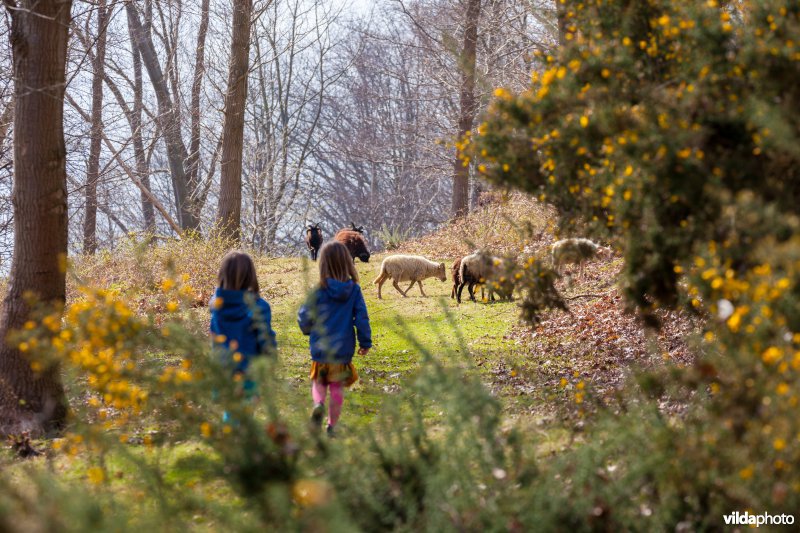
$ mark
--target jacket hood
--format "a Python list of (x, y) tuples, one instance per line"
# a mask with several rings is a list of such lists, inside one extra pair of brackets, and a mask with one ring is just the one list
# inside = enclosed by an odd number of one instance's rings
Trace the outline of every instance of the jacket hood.
[(258, 295), (250, 291), (228, 290), (217, 288), (212, 301), (212, 312), (225, 319), (232, 320), (239, 320), (247, 316)]
[(324, 289), (330, 298), (336, 301), (344, 301), (348, 300), (353, 291), (356, 283), (352, 280), (344, 282), (331, 278), (327, 278), (327, 287)]

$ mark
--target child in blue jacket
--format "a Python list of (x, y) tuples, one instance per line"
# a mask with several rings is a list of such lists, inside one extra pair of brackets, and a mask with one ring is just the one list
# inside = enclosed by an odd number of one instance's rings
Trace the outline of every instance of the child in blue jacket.
[(344, 387), (349, 387), (359, 378), (352, 362), (358, 339), (359, 355), (366, 355), (372, 345), (368, 313), (353, 260), (345, 246), (339, 242), (331, 241), (323, 246), (319, 252), (320, 284), (298, 314), (298, 322), (303, 333), (310, 336), (312, 395), (314, 403), (311, 420), (314, 427), (319, 428), (322, 422), (327, 392), (330, 388), (330, 402), (328, 414), (327, 433), (332, 436), (342, 408)]
[(246, 374), (252, 358), (274, 353), (277, 346), (274, 332), (271, 327), (271, 310), (269, 305), (259, 294), (260, 289), (253, 261), (247, 254), (234, 251), (224, 256), (218, 276), (219, 285), (211, 301), (211, 315), (210, 328), (215, 346), (224, 358), (224, 362), (230, 366), (235, 380), (244, 381), (243, 387), (246, 394), (252, 394), (255, 388), (255, 383), (248, 379)]

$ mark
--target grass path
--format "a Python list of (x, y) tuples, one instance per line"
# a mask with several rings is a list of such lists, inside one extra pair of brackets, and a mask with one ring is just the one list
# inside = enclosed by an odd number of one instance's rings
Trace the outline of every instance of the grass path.
[[(383, 287), (383, 300), (378, 300), (376, 287), (372, 282), (377, 275), (383, 256), (374, 256), (370, 263), (357, 263), (361, 283), (370, 316), (374, 347), (367, 356), (355, 356), (354, 362), (361, 378), (348, 392), (342, 422), (343, 427), (368, 425), (382, 404), (403, 386), (403, 382), (419, 368), (423, 356), (414, 341), (419, 343), (435, 357), (449, 364), (469, 364), (488, 360), (495, 361), (504, 351), (505, 337), (517, 321), (517, 305), (511, 302), (477, 303), (466, 301), (460, 305), (449, 298), (452, 281), (441, 282), (432, 278), (423, 282), (427, 297), (423, 297), (416, 286), (405, 298), (388, 284)], [(296, 323), (296, 314), (308, 290), (317, 280), (316, 264), (295, 258), (282, 258), (259, 262), (259, 277), (266, 293), (273, 310), (273, 324), (279, 345), (280, 371), (287, 386), (287, 407), (297, 416), (305, 416), (311, 404), (308, 374), (310, 363), (307, 338), (302, 335)], [(449, 267), (451, 260), (445, 260)]]

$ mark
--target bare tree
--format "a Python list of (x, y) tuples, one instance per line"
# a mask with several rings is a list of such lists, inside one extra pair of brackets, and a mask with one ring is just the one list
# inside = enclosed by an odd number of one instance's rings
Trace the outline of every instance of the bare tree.
[(242, 198), (242, 159), (244, 124), (249, 62), (250, 22), (252, 7), (252, 0), (240, 0), (234, 3), (232, 26), (232, 34), (228, 81), (224, 113), (225, 117), (223, 126), (220, 188), (217, 219), (217, 223), (222, 232), (233, 240), (238, 241), (240, 237)]
[[(25, 297), (31, 293), (43, 302), (55, 305), (63, 304), (65, 297), (65, 263), (67, 250), (67, 202), (63, 111), (67, 46), (72, 0), (3, 0), (13, 24), (11, 38), (13, 48), (15, 96), (14, 129), (14, 245), (9, 287), (0, 319), (0, 336), (4, 341), (9, 332), (22, 327), (30, 311)], [(28, 430), (38, 433), (61, 428), (67, 413), (67, 405), (57, 366), (52, 366), (41, 372), (34, 372), (28, 359), (18, 348), (3, 342), (0, 351), (0, 432)]]
[[(199, 230), (199, 217), (191, 202), (194, 192), (194, 184), (189, 181), (185, 166), (189, 154), (182, 138), (179, 106), (170, 94), (168, 82), (172, 81), (173, 94), (177, 97), (175, 93), (177, 86), (174, 75), (168, 80), (164, 75), (150, 32), (150, 25), (143, 26), (134, 2), (127, 2), (126, 11), (131, 29), (131, 35), (147, 71), (155, 93), (158, 105), (157, 121), (164, 137), (172, 182), (174, 196), (181, 226), (185, 230)], [(168, 57), (173, 57), (171, 52)]]
[[(145, 153), (142, 130), (143, 96), (143, 79), (141, 55), (137, 46), (132, 46), (131, 51), (134, 77), (133, 82), (133, 102), (132, 109), (126, 114), (131, 131), (136, 167), (136, 173), (143, 186), (140, 194), (144, 224), (144, 228), (147, 233), (154, 233), (156, 228), (154, 206), (147, 193), (150, 189), (149, 165)], [(133, 28), (128, 18), (128, 29), (131, 41), (133, 44)], [(122, 105), (124, 101), (120, 96), (117, 100), (124, 110), (128, 107)]]
[[(477, 111), (477, 102), (475, 91), (476, 57), (477, 51), (478, 29), (481, 7), (481, 0), (467, 0), (467, 5), (464, 14), (464, 27), (463, 44), (458, 62), (460, 73), (458, 133), (457, 139), (465, 139), (472, 129)], [(469, 208), (469, 166), (467, 161), (462, 161), (462, 151), (457, 147), (453, 167), (452, 215), (456, 217), (465, 215)]]
[(200, 110), (202, 82), (205, 74), (205, 52), (209, 21), (210, 0), (202, 0), (200, 16), (200, 22), (198, 27), (197, 44), (194, 71), (191, 90), (191, 106), (190, 147), (188, 163), (188, 178), (191, 183), (199, 183), (200, 157), (201, 125), (201, 114)]
[(100, 166), (103, 101), (103, 83), (105, 75), (105, 61), (107, 36), (108, 14), (105, 0), (98, 0), (97, 7), (97, 35), (93, 63), (92, 96), (90, 147), (86, 177), (85, 194), (83, 251), (87, 254), (93, 254), (97, 247), (96, 225), (97, 205), (97, 190)]
[(446, 98), (431, 82), (424, 69), (428, 58), (425, 49), (426, 37), (409, 30), (397, 22), (387, 23), (380, 35), (363, 28), (350, 42), (340, 58), (348, 68), (329, 98), (322, 117), (323, 141), (315, 149), (313, 168), (317, 185), (312, 196), (317, 200), (309, 207), (309, 216), (333, 230), (352, 220), (367, 225), (369, 240), (377, 247), (384, 232), (406, 237), (431, 230), (449, 213), (450, 183), (446, 176), (450, 165), (449, 153), (436, 141), (449, 133), (449, 121), (441, 121), (442, 109), (448, 106)]
[(282, 236), (294, 244), (299, 234), (296, 228), (304, 223), (294, 204), (298, 198), (312, 194), (311, 183), (304, 188), (303, 179), (308, 172), (313, 150), (320, 141), (320, 119), (332, 86), (346, 69), (335, 65), (331, 61), (339, 45), (331, 30), (340, 13), (338, 9), (319, 0), (290, 0), (269, 3), (258, 19), (253, 43), (254, 53), (253, 78), (249, 94), (244, 155), (244, 188), (248, 201), (243, 219), (245, 239), (256, 249), (274, 254)]

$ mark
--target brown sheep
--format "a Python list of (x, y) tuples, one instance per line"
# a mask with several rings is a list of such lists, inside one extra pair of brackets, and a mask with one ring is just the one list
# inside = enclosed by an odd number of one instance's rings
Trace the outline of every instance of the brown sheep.
[(362, 233), (348, 229), (342, 229), (335, 235), (334, 239), (344, 244), (355, 262), (356, 257), (365, 263), (369, 263), (370, 254), (366, 242)]
[(462, 258), (456, 259), (451, 268), (453, 283), (453, 287), (451, 291), (451, 299), (456, 299), (456, 292), (460, 283), (461, 278), (460, 275), (460, 267)]
[[(457, 303), (461, 304), (461, 297), (464, 287), (467, 286), (471, 301), (475, 301), (474, 288), (477, 284), (481, 286), (481, 300), (484, 296), (484, 284), (493, 277), (498, 266), (503, 265), (503, 259), (496, 257), (483, 254), (478, 251), (462, 258), (459, 271), (460, 283), (456, 292)], [(495, 301), (494, 290), (489, 287), (489, 297), (491, 301)]]

